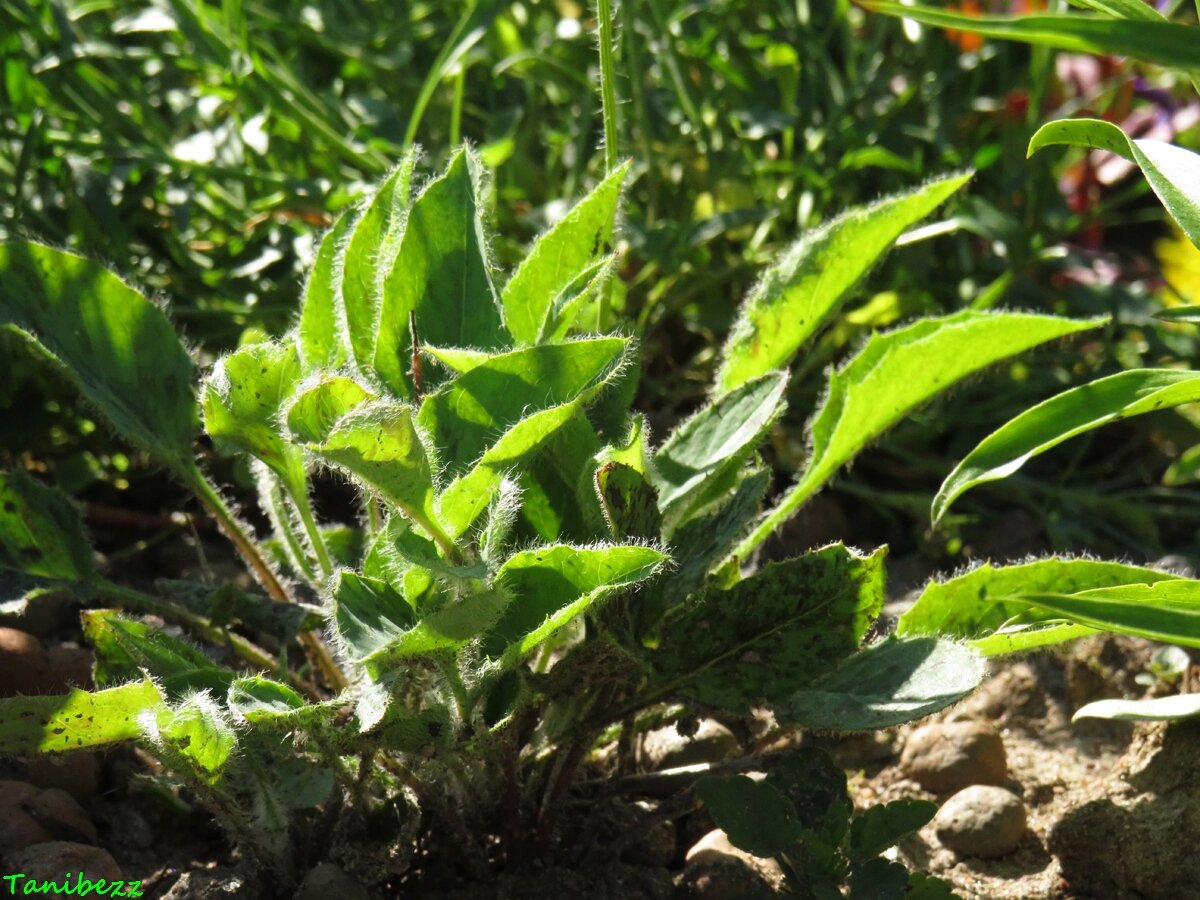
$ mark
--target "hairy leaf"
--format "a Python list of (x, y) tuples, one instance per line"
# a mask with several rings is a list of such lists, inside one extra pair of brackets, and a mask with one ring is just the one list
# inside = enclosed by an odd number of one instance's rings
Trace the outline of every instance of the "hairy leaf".
[(721, 393), (790, 363), (797, 350), (833, 314), (872, 265), (908, 227), (931, 213), (971, 178), (970, 173), (935, 180), (915, 190), (848, 212), (801, 239), (786, 251), (781, 259), (769, 268), (747, 298), (730, 335), (715, 387)]
[[(1133, 140), (1113, 123), (1094, 119), (1075, 119), (1050, 122), (1040, 128), (1031, 139), (1028, 150), (1030, 154), (1047, 146), (1064, 144), (1104, 149), (1130, 160), (1138, 165), (1157, 196), (1191, 241), (1200, 248), (1200, 154), (1166, 142), (1150, 139)], [(1200, 41), (1195, 25), (1190, 27), (1192, 45), (1197, 48), (1195, 68), (1200, 69)], [(1125, 27), (1137, 27), (1128, 22)]]
[(343, 251), (356, 220), (355, 215), (349, 210), (340, 216), (322, 238), (313, 266), (305, 286), (296, 333), (300, 358), (305, 370), (309, 372), (322, 368), (333, 369), (345, 363), (346, 349), (339, 340), (340, 302), (345, 259)]
[(96, 574), (92, 553), (78, 511), (67, 496), (58, 490), (42, 485), (22, 472), (0, 473), (0, 570), (9, 569), (35, 577), (86, 582), (92, 580)]
[(225, 714), (208, 695), (202, 693), (187, 698), (176, 708), (159, 709), (154, 716), (142, 716), (142, 725), (147, 737), (173, 761), (182, 761), (203, 781), (213, 785), (219, 780), (237, 747), (237, 736)]
[(836, 662), (856, 650), (869, 625), (881, 609), (884, 596), (883, 549), (866, 557), (837, 544), (767, 567), (728, 590), (706, 589), (664, 621), (662, 643), (651, 659), (670, 692), (717, 707), (741, 711), (762, 700), (774, 705), (786, 703), (796, 691), (806, 686)]
[(453, 156), (444, 175), (430, 182), (412, 204), (395, 261), (386, 278), (374, 354), (374, 368), (381, 380), (402, 397), (411, 397), (414, 391), (409, 370), (413, 350), (409, 326), (410, 313), (414, 315), (419, 341), (453, 347), (493, 348), (505, 342), (496, 294), (489, 272), (478, 196), (479, 166), (470, 150), (461, 150)]
[(855, 859), (868, 859), (879, 855), (896, 844), (907, 835), (918, 830), (933, 819), (938, 809), (937, 804), (922, 800), (901, 799), (868, 807), (852, 819), (850, 833), (850, 856)]
[(72, 690), (65, 695), (0, 698), (0, 754), (27, 754), (35, 752), (62, 752), (138, 739), (141, 735), (139, 716), (166, 708), (157, 688), (147, 677), (128, 684), (95, 692)]
[(896, 630), (899, 635), (933, 635), (949, 637), (975, 638), (995, 630), (1021, 611), (1021, 605), (1006, 603), (1006, 598), (1023, 592), (1071, 594), (1090, 589), (1124, 585), (1147, 584), (1178, 579), (1177, 575), (1148, 568), (1098, 560), (1049, 558), (1019, 565), (995, 567), (989, 563), (943, 582), (934, 581), (927, 585), (912, 607), (900, 617)]
[(341, 289), (342, 309), (341, 334), (353, 359), (364, 374), (372, 371), (376, 332), (382, 316), (386, 293), (384, 285), (404, 227), (416, 154), (411, 150), (384, 181), (354, 225), (344, 252)]
[(744, 383), (707, 404), (702, 410), (676, 428), (654, 456), (651, 478), (658, 491), (660, 509), (669, 525), (686, 521), (689, 513), (696, 511), (719, 497), (714, 488), (719, 485), (725, 494), (722, 478), (735, 471), (756, 448), (763, 435), (782, 411), (787, 381), (787, 373), (772, 373)]
[(1016, 471), (1029, 459), (1070, 438), (1113, 421), (1184, 404), (1200, 401), (1200, 373), (1182, 370), (1129, 370), (1067, 391), (1025, 411), (986, 438), (962, 460), (945, 480), (933, 502), (932, 515), (934, 522), (940, 519), (958, 496), (978, 484), (1004, 478)]
[(632, 164), (628, 162), (614, 170), (585, 198), (573, 207), (570, 212), (537, 240), (529, 254), (505, 286), (501, 296), (506, 327), (519, 344), (535, 344), (541, 339), (553, 312), (554, 301), (591, 263), (611, 238), (623, 182)]
[(484, 650), (489, 656), (498, 657), (503, 653), (518, 658), (523, 657), (606, 595), (650, 577), (668, 557), (652, 547), (619, 545), (587, 548), (559, 544), (516, 553), (508, 559), (498, 572), (496, 582), (512, 598), (501, 620), (484, 639)]
[(812, 445), (808, 464), (798, 481), (735, 552), (741, 559), (768, 537), (845, 464), (908, 413), (971, 374), (995, 362), (1048, 341), (1100, 325), (1106, 319), (1074, 320), (1029, 313), (982, 313), (968, 310), (944, 317), (923, 319), (888, 333), (873, 335), (855, 357), (831, 375), (824, 402), (809, 426)]
[(609, 378), (620, 364), (630, 343), (629, 339), (617, 337), (580, 340), (560, 344), (539, 346), (494, 356), (460, 376), (423, 401), (417, 419), (419, 424), (437, 440), (442, 462), (455, 472), (462, 471), (508, 428), (532, 412), (580, 398), (587, 399)]
[(321, 443), (327, 438), (338, 421), (352, 409), (377, 398), (352, 379), (345, 376), (329, 375), (312, 384), (302, 388), (286, 411), (286, 420), (289, 429), (298, 440), (305, 443)]
[(267, 465), (284, 483), (295, 497), (307, 491), (303, 451), (282, 436), (279, 418), (282, 404), (289, 398), (302, 373), (296, 344), (257, 343), (248, 345), (220, 359), (204, 385), (202, 396), (205, 429), (220, 449), (245, 451)]
[(970, 648), (949, 641), (923, 637), (903, 639), (892, 638), (856, 653), (831, 672), (818, 679), (807, 688), (795, 693), (783, 708), (775, 708), (779, 721), (814, 729), (837, 731), (862, 731), (893, 726), (921, 718), (953, 704), (974, 690), (983, 678), (984, 668), (982, 658)]
[(192, 392), (193, 364), (162, 311), (103, 267), (79, 256), (34, 243), (10, 242), (0, 246), (0, 327), (12, 327), (35, 349), (61, 367), (74, 386), (122, 436), (177, 473), (194, 477), (195, 465), (192, 448), (198, 429), (196, 402)]
[(360, 575), (349, 571), (341, 571), (335, 575), (331, 592), (333, 603), (333, 626), (341, 644), (349, 656), (356, 661), (364, 660), (412, 627), (415, 620), (414, 611), (401, 594), (385, 581)]

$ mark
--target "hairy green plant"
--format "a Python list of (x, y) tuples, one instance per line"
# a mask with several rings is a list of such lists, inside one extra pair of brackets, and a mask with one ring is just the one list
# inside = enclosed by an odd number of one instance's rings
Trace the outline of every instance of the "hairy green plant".
[[(1102, 324), (1033, 313), (964, 311), (878, 333), (836, 371), (809, 425), (811, 452), (803, 474), (763, 513), (769, 477), (756, 451), (784, 408), (790, 362), (897, 237), (967, 183), (967, 175), (945, 177), (837, 220), (805, 237), (767, 270), (741, 310), (710, 399), (657, 443), (631, 405), (639, 365), (631, 337), (589, 333), (613, 266), (613, 232), (627, 166), (619, 167), (545, 233), (501, 288), (489, 256), (479, 163), (461, 149), (441, 174), (418, 186), (412, 153), (322, 240), (294, 328), (281, 340), (246, 345), (219, 360), (193, 393), (192, 362), (160, 309), (94, 262), (34, 242), (0, 246), (0, 322), (63, 372), (119, 435), (152, 454), (207, 506), (262, 583), (266, 596), (166, 581), (156, 596), (113, 581), (97, 567), (72, 504), (20, 472), (0, 476), (0, 567), (23, 578), (23, 600), (63, 589), (166, 619), (242, 658), (251, 671), (233, 669), (126, 612), (98, 607), (83, 614), (101, 691), (0, 701), (0, 752), (57, 751), (137, 739), (164, 762), (251, 852), (292, 878), (300, 838), (334, 820), (354, 834), (389, 815), (399, 866), (426, 875), (447, 859), (474, 877), (554, 851), (564, 806), (581, 771), (614, 744), (616, 772), (632, 768), (636, 733), (679, 707), (739, 714), (767, 706), (784, 727), (859, 731), (910, 721), (948, 706), (971, 691), (983, 675), (978, 649), (912, 628), (869, 646), (864, 639), (884, 604), (884, 549), (867, 554), (836, 544), (754, 568), (755, 549), (844, 465), (914, 408), (995, 361)], [(1047, 561), (986, 604), (994, 580), (965, 596), (987, 617), (1035, 603), (1041, 610), (1126, 603), (1148, 590), (1178, 617), (1191, 616), (1196, 581), (1112, 564)], [(872, 811), (849, 822), (844, 784), (834, 792), (844, 812), (785, 833), (777, 850), (789, 859), (823, 859), (830, 881), (898, 884), (895, 869), (870, 860), (921, 817)], [(273, 533), (274, 556), (233, 514), (192, 453), (200, 421), (218, 449), (248, 456)], [(356, 541), (318, 520), (311, 498), (313, 471), (328, 472), (356, 488), (363, 510)], [(1136, 624), (1157, 634), (1183, 626), (1166, 618)], [(294, 667), (285, 651), (296, 640), (308, 658)], [(444, 856), (415, 856), (415, 837)], [(819, 835), (828, 827), (849, 835), (847, 845)], [(709, 785), (699, 795), (720, 806), (720, 790)]]

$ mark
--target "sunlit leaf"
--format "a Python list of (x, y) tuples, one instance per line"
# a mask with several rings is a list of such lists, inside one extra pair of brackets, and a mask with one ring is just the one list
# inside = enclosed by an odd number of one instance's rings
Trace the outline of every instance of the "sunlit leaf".
[(73, 690), (64, 695), (8, 698), (0, 699), (0, 753), (18, 755), (40, 752), (63, 752), (137, 739), (142, 735), (138, 717), (166, 708), (157, 688), (149, 679), (143, 678), (128, 684), (95, 692)]

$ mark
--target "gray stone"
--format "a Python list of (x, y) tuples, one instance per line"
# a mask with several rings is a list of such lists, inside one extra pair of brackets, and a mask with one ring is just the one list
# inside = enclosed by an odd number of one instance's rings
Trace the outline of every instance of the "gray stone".
[(994, 728), (982, 722), (946, 722), (923, 726), (910, 734), (900, 759), (900, 766), (904, 774), (933, 793), (951, 793), (971, 785), (998, 785), (1005, 781), (1007, 770), (1007, 760), (1002, 740)]
[(124, 876), (118, 864), (106, 850), (84, 844), (62, 841), (53, 841), (34, 845), (8, 854), (4, 857), (3, 864), (5, 871), (11, 873), (23, 873), (31, 880), (61, 882), (65, 875), (81, 872), (90, 880), (122, 880)]
[(690, 765), (719, 762), (736, 756), (740, 751), (737, 739), (729, 729), (713, 719), (704, 719), (699, 721), (695, 732), (686, 737), (674, 726), (661, 727), (646, 734), (642, 748), (643, 759), (648, 770), (655, 771)]
[(1017, 847), (1026, 831), (1027, 824), (1025, 807), (1021, 800), (1008, 790), (990, 785), (973, 785), (958, 792), (945, 802), (934, 819), (934, 828), (940, 842), (958, 855), (990, 859), (1006, 856)]

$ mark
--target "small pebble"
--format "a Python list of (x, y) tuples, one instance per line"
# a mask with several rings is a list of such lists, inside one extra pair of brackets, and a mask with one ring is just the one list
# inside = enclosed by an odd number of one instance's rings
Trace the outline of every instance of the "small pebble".
[(783, 882), (783, 873), (776, 860), (756, 857), (733, 846), (724, 831), (716, 829), (705, 836), (688, 851), (684, 870), (678, 882), (677, 897), (693, 900), (729, 900), (749, 896), (771, 895)]
[(740, 751), (737, 739), (727, 727), (712, 719), (701, 719), (694, 733), (689, 736), (681, 735), (674, 725), (653, 730), (645, 735), (642, 748), (643, 759), (649, 771), (657, 771), (690, 765), (719, 762), (737, 755)]
[(32, 845), (52, 840), (54, 836), (32, 816), (26, 806), (40, 793), (35, 787), (25, 782), (11, 781), (0, 781), (0, 853), (15, 850), (19, 850)]
[(974, 785), (958, 792), (945, 802), (934, 819), (934, 829), (940, 842), (958, 855), (991, 859), (1005, 856), (1015, 850), (1026, 830), (1026, 810), (1021, 800), (1008, 790), (990, 785)]
[[(638, 841), (622, 855), (622, 861), (639, 866), (669, 868), (675, 863), (678, 850), (678, 829), (675, 821), (668, 819), (658, 821), (643, 831)], [(653, 813), (655, 805), (646, 801), (637, 801), (635, 805), (643, 815)]]
[(95, 828), (78, 802), (66, 791), (59, 789), (45, 789), (23, 804), (35, 820), (59, 839), (83, 843), (95, 843), (97, 836)]
[(114, 859), (106, 850), (84, 844), (62, 841), (54, 841), (35, 845), (7, 854), (3, 860), (5, 871), (12, 873), (23, 873), (31, 880), (61, 882), (65, 874), (84, 873), (85, 877), (94, 881), (102, 878), (110, 881), (123, 879), (122, 871)]
[(936, 793), (951, 793), (971, 785), (996, 785), (1004, 782), (1007, 774), (1007, 762), (1003, 741), (992, 726), (980, 722), (946, 722), (922, 726), (909, 736), (900, 759), (900, 767), (905, 774), (927, 790)]
[(86, 751), (77, 751), (72, 753), (39, 755), (31, 759), (26, 766), (26, 777), (30, 783), (42, 788), (59, 788), (65, 790), (81, 803), (86, 803), (93, 797), (97, 789), (99, 777), (99, 762), (96, 754)]
[(338, 866), (330, 863), (321, 863), (309, 871), (303, 879), (293, 900), (325, 900), (325, 898), (339, 898), (339, 900), (368, 900), (368, 893), (359, 883)]
[(0, 627), (0, 697), (46, 693), (45, 689), (49, 681), (49, 662), (47, 654), (40, 641), (35, 637), (23, 631), (6, 627)]

